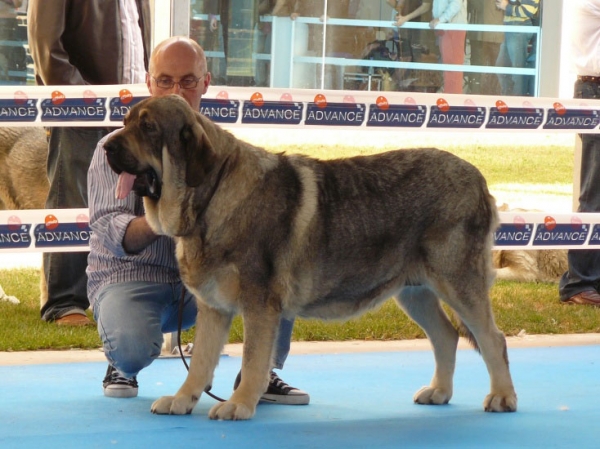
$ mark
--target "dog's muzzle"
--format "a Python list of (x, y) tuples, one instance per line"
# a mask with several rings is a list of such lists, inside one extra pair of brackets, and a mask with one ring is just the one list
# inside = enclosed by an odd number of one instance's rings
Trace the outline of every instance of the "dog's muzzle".
[(160, 199), (161, 193), (161, 184), (156, 173), (152, 168), (146, 172), (138, 175), (137, 176), (134, 182), (132, 190), (139, 196), (143, 197), (145, 196), (150, 198), (156, 200)]

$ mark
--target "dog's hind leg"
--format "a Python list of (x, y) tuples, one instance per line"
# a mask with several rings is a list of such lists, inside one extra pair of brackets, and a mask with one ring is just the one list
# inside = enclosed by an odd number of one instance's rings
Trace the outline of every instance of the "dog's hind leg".
[(407, 314), (412, 319), (424, 330), (432, 345), (436, 364), (434, 374), (429, 386), (423, 387), (414, 394), (414, 402), (421, 404), (447, 404), (453, 395), (453, 378), (455, 366), (457, 345), (459, 336), (443, 309), (435, 293), (425, 286), (410, 286), (404, 288), (397, 297), (397, 301), (400, 306)]
[(250, 307), (242, 312), (244, 323), (244, 343), (241, 376), (241, 381), (228, 401), (214, 405), (209, 412), (210, 419), (237, 420), (244, 420), (249, 419), (254, 415), (256, 407), (262, 395), (267, 389), (269, 377), (269, 371), (272, 366), (272, 356), (281, 315), (280, 311), (268, 304)]
[(445, 292), (444, 299), (454, 310), (464, 325), (473, 336), (485, 362), (490, 376), (490, 392), (484, 400), (484, 411), (501, 412), (512, 412), (517, 410), (517, 399), (509, 369), (506, 342), (504, 335), (497, 327), (495, 323), (488, 294), (487, 281), (480, 276), (473, 275), (458, 282), (453, 286), (448, 284), (441, 286)]
[(221, 352), (228, 338), (232, 319), (232, 315), (207, 306), (198, 300), (198, 313), (195, 331), (194, 350), (192, 354), (189, 372), (185, 381), (178, 391), (175, 396), (164, 396), (155, 401), (150, 408), (152, 412), (158, 414), (172, 414), (179, 415), (191, 413), (205, 388), (211, 385), (215, 369), (218, 363)]

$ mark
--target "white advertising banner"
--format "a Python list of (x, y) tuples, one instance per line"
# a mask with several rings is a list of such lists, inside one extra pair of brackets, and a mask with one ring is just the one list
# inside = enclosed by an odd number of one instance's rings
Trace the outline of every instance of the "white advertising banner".
[[(596, 133), (600, 124), (600, 101), (576, 99), (557, 99), (537, 97), (503, 97), (432, 94), (412, 92), (350, 91), (320, 91), (301, 89), (269, 89), (211, 86), (203, 99), (200, 112), (226, 127), (286, 127), (359, 129), (371, 131), (397, 129), (404, 131), (450, 132), (454, 131), (485, 132), (541, 132)], [(131, 107), (149, 95), (145, 84), (108, 86), (0, 86), (0, 126), (94, 126), (119, 127)], [(61, 210), (38, 210), (0, 211), (0, 252), (35, 251), (85, 251), (89, 249), (90, 228), (87, 208)], [(495, 249), (600, 248), (600, 214), (562, 214), (501, 212), (501, 225), (495, 234)]]
[[(202, 101), (201, 112), (216, 122), (228, 127), (246, 126), (293, 127), (338, 127), (346, 129), (380, 130), (385, 128), (420, 131), (514, 132), (519, 131), (549, 133), (553, 132), (586, 133), (597, 132), (600, 125), (600, 100), (556, 99), (540, 97), (502, 97), (401, 92), (361, 91), (321, 91), (301, 89), (270, 89), (211, 86)], [(119, 86), (0, 86), (0, 126), (99, 126), (120, 127), (129, 108), (148, 96), (147, 87), (143, 84)]]

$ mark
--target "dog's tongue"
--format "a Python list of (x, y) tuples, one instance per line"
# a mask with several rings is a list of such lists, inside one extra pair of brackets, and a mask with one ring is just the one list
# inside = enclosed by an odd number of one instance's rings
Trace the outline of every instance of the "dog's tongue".
[(126, 198), (129, 193), (132, 189), (136, 176), (125, 172), (123, 172), (119, 175), (116, 189), (115, 194), (116, 199), (122, 199)]

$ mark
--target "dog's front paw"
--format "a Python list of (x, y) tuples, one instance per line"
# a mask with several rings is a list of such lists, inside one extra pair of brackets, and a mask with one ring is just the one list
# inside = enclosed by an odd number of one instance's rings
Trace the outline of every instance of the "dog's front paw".
[(168, 414), (177, 415), (190, 414), (198, 401), (198, 399), (190, 396), (163, 396), (154, 402), (151, 407), (151, 412), (157, 414)]
[(256, 406), (251, 408), (246, 404), (227, 401), (214, 405), (209, 412), (210, 419), (221, 420), (249, 420), (254, 414)]
[(486, 397), (484, 401), (484, 410), (487, 412), (515, 412), (517, 409), (517, 397), (515, 393), (507, 394), (506, 395), (490, 393)]
[(426, 386), (417, 391), (414, 396), (414, 402), (419, 404), (430, 405), (440, 405), (447, 404), (451, 398), (452, 392), (442, 388), (437, 387), (437, 388)]

